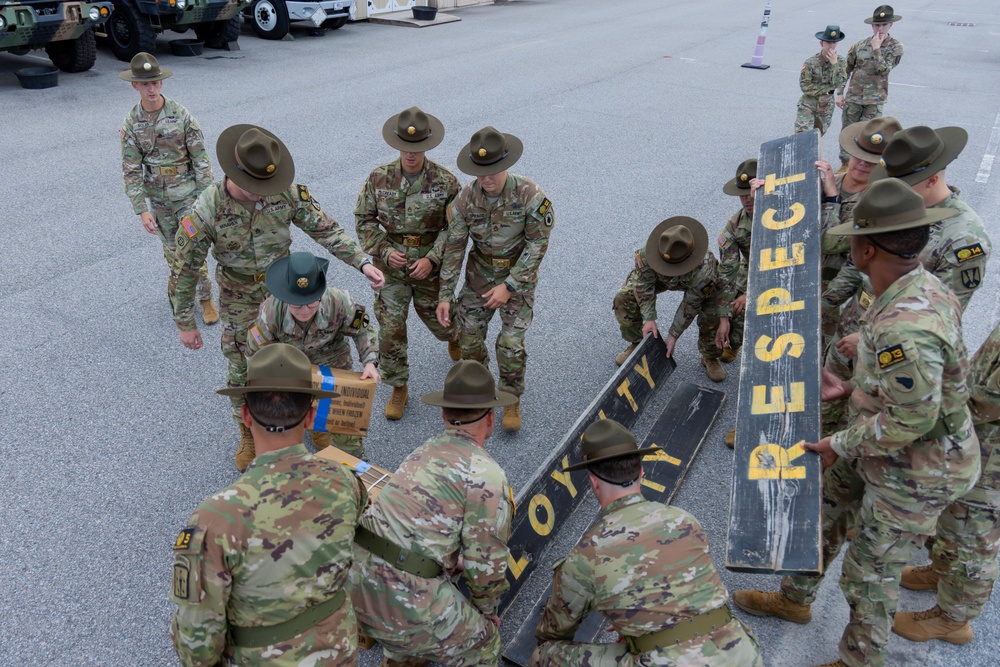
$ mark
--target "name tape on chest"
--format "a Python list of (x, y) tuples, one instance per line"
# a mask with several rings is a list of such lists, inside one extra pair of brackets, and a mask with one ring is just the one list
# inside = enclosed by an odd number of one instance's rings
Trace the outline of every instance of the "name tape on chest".
[(879, 368), (883, 370), (907, 360), (901, 344), (898, 344), (884, 349), (879, 352), (877, 357)]
[(985, 256), (985, 252), (980, 243), (977, 243), (958, 249), (954, 253), (959, 264), (980, 258)]

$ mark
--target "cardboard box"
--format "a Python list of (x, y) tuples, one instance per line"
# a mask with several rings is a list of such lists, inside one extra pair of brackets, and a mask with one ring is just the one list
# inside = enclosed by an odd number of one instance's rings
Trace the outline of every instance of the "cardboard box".
[(329, 446), (317, 453), (318, 457), (337, 462), (347, 465), (362, 482), (368, 493), (368, 503), (373, 500), (393, 476), (386, 470), (367, 463), (333, 446)]
[(313, 387), (331, 389), (342, 395), (336, 399), (320, 399), (313, 404), (318, 408), (315, 421), (309, 428), (319, 431), (339, 434), (367, 436), (377, 383), (370, 379), (360, 380), (361, 373), (322, 366), (312, 365)]

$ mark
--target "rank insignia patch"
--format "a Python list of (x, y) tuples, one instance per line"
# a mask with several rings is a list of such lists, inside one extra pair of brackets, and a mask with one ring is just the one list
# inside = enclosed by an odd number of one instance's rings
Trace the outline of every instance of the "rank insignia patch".
[(190, 543), (196, 529), (193, 527), (189, 527), (180, 531), (173, 548), (175, 551), (187, 549), (190, 545)]
[(197, 227), (194, 224), (190, 216), (184, 216), (181, 221), (181, 225), (184, 229), (189, 238), (193, 238), (198, 235), (199, 231)]
[(959, 263), (963, 263), (972, 260), (986, 256), (981, 244), (977, 243), (972, 245), (961, 248), (955, 251), (956, 258)]
[(981, 282), (981, 275), (980, 268), (977, 266), (962, 270), (960, 276), (963, 286), (968, 289), (972, 289), (979, 286)]
[(912, 391), (915, 385), (913, 377), (909, 374), (900, 372), (893, 375), (891, 379), (892, 385), (904, 392), (908, 392)]
[(878, 361), (880, 369), (885, 369), (906, 360), (901, 344), (896, 345), (885, 349), (878, 353)]

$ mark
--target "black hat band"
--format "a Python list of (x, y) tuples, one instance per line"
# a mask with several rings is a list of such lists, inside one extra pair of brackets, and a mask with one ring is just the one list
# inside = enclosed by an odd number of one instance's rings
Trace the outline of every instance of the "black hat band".
[(471, 405), (488, 402), (496, 401), (498, 397), (494, 394), (451, 394), (444, 392), (441, 399), (448, 402)]
[(234, 155), (237, 168), (241, 171), (254, 178), (264, 180), (272, 178), (278, 171), (275, 164), (269, 164), (270, 173), (266, 173), (262, 174), (256, 173), (245, 166), (240, 157), (238, 148), (234, 148)]
[(469, 156), (472, 162), (478, 165), (487, 166), (499, 162), (508, 156), (509, 152), (505, 150), (502, 155), (493, 160), (487, 161), (482, 161), (476, 158), (475, 154), (471, 153)]

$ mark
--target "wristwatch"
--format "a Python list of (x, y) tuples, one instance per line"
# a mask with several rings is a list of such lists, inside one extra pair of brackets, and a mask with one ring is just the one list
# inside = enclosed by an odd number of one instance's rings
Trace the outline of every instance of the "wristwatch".
[(516, 293), (516, 290), (511, 286), (509, 282), (505, 281), (503, 284), (511, 294)]
[(831, 204), (835, 204), (840, 203), (840, 199), (839, 194), (832, 196), (822, 196), (822, 203), (827, 204), (827, 203)]

